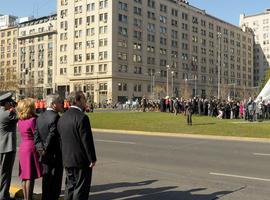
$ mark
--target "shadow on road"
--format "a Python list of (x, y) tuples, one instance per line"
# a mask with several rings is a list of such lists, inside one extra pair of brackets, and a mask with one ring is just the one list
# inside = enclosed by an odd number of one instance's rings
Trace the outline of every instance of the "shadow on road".
[(136, 187), (149, 185), (153, 183), (159, 181), (157, 180), (149, 180), (145, 181), (131, 183), (127, 182), (122, 182), (110, 184), (98, 185), (93, 185), (91, 188), (91, 193), (99, 192), (117, 188), (128, 187)]
[[(150, 180), (148, 181), (129, 183), (125, 182), (93, 186), (91, 190), (91, 200), (115, 200), (119, 199), (130, 200), (217, 200), (226, 195), (244, 189), (242, 188), (230, 191), (219, 191), (205, 195), (207, 188), (196, 188), (189, 190), (183, 191), (177, 190), (178, 186), (170, 186), (153, 188), (149, 186), (158, 180)], [(119, 192), (113, 192), (107, 191), (113, 189), (118, 189), (121, 188), (126, 189)], [(141, 189), (130, 189), (130, 187), (144, 187)], [(201, 190), (203, 194), (198, 194)]]
[[(244, 189), (247, 187), (241, 187), (234, 190), (228, 191), (219, 191), (211, 193), (206, 193), (207, 188), (196, 188), (188, 190), (183, 191), (177, 190), (178, 186), (173, 186), (159, 187), (153, 188), (149, 185), (158, 181), (159, 180), (146, 180), (148, 181), (136, 182), (123, 182), (108, 184), (100, 185), (96, 185), (92, 186), (90, 195), (89, 200), (116, 200), (120, 199), (125, 200), (218, 200), (227, 195)], [(23, 198), (22, 189), (16, 193), (15, 197)], [(41, 199), (41, 194), (35, 194), (33, 200)], [(120, 192), (109, 192), (113, 189), (116, 189)], [(58, 200), (64, 200), (63, 196)], [(136, 187), (136, 189), (129, 189), (133, 187)], [(138, 187), (143, 187), (142, 189), (138, 189)], [(64, 191), (62, 191), (62, 195), (64, 195)], [(203, 194), (198, 194), (200, 192)]]

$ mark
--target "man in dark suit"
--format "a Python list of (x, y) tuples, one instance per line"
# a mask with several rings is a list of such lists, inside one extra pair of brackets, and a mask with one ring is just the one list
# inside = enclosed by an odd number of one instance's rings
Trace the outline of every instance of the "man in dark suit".
[(66, 173), (65, 200), (87, 200), (89, 195), (91, 183), (92, 170), (96, 162), (96, 156), (92, 132), (88, 116), (84, 114), (84, 110), (86, 106), (86, 98), (83, 92), (72, 92), (69, 97), (70, 102), (72, 106), (63, 115), (59, 120), (58, 125), (58, 130), (60, 134), (62, 143), (62, 148), (63, 162), (65, 169)]
[(60, 117), (58, 113), (63, 111), (63, 99), (57, 94), (55, 94), (46, 96), (46, 103), (47, 107), (46, 111), (39, 116), (37, 120), (36, 129), (34, 136), (36, 146), (40, 154), (41, 158), (42, 166), (43, 170), (42, 189), (42, 200), (58, 200), (61, 190), (63, 172), (62, 155), (60, 143), (60, 136), (57, 130), (57, 124)]
[(192, 121), (193, 107), (192, 101), (190, 98), (186, 104), (186, 109), (187, 123), (188, 125), (192, 125)]
[(0, 96), (0, 200), (11, 200), (10, 196), (9, 191), (11, 181), (12, 171), (15, 159), (16, 149), (16, 126), (18, 119), (17, 115), (14, 108), (14, 102), (12, 99), (12, 93), (9, 92)]

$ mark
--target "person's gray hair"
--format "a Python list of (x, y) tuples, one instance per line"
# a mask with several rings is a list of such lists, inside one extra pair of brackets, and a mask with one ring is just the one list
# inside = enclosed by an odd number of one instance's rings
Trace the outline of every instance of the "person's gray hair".
[(53, 104), (59, 103), (63, 102), (63, 100), (60, 96), (59, 94), (49, 94), (51, 95), (47, 95), (46, 98), (46, 107), (48, 108), (52, 108)]

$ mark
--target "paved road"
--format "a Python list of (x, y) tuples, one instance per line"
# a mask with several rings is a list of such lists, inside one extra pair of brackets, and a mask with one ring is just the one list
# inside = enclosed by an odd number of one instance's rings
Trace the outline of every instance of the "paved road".
[[(229, 200), (270, 200), (270, 143), (252, 142), (227, 141), (203, 139), (134, 135), (102, 133), (95, 133), (94, 137), (96, 142), (98, 162), (94, 172), (92, 192), (92, 196), (91, 200), (198, 200), (212, 200), (216, 199)], [(35, 189), (38, 194), (40, 191), (40, 182), (38, 182)], [(15, 169), (13, 183), (16, 183), (17, 173)]]

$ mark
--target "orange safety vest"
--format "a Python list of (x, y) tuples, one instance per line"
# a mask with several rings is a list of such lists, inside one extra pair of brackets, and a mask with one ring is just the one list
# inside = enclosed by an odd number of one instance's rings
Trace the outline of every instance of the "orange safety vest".
[(39, 104), (38, 100), (35, 100), (35, 109), (39, 109)]
[(40, 100), (40, 108), (43, 109), (45, 108), (45, 101), (44, 100)]

